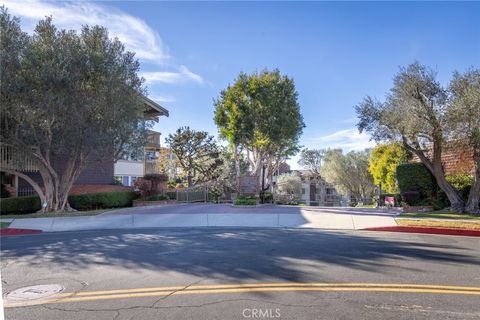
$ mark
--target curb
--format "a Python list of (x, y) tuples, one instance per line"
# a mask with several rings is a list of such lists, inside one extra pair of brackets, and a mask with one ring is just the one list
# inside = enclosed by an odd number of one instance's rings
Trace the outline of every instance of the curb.
[(480, 237), (480, 230), (459, 229), (443, 228), (414, 227), (404, 227), (399, 226), (395, 227), (381, 227), (367, 228), (362, 230), (373, 231), (382, 231), (393, 232), (410, 233), (433, 234), (442, 235), (461, 236), (465, 236)]
[(27, 229), (7, 228), (2, 228), (4, 229), (0, 229), (0, 236), (8, 236), (27, 235), (40, 234), (44, 232), (42, 230), (32, 229)]

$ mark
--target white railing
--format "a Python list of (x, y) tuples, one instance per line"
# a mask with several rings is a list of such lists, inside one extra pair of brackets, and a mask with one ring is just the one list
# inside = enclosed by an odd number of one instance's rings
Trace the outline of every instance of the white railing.
[(0, 168), (18, 171), (29, 172), (34, 172), (39, 170), (34, 160), (28, 153), (22, 150), (19, 150), (10, 145), (4, 144), (0, 144)]

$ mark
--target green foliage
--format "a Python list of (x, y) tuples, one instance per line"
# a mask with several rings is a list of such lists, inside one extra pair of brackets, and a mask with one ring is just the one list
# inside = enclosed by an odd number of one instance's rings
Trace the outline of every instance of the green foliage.
[[(145, 91), (142, 78), (138, 76), (140, 66), (133, 53), (126, 51), (124, 45), (116, 38), (110, 38), (107, 30), (100, 26), (85, 26), (78, 32), (58, 29), (49, 16), (38, 23), (32, 35), (22, 32), (18, 19), (11, 17), (3, 6), (0, 10), (0, 27), (2, 55), (0, 62), (0, 73), (2, 77), (0, 100), (2, 111), (0, 115), (0, 142), (9, 144), (20, 154), (24, 154), (28, 158), (38, 160), (36, 164), (43, 177), (44, 192), (40, 192), (42, 197), (48, 197), (47, 211), (64, 210), (64, 200), (72, 183), (80, 174), (90, 159), (109, 161), (120, 156), (122, 151), (144, 145), (149, 122), (144, 119), (145, 106), (142, 95)], [(54, 166), (57, 159), (64, 159), (68, 162), (63, 166)]]
[(257, 205), (257, 199), (256, 201), (255, 197), (247, 197), (241, 196), (237, 198), (234, 203), (236, 205), (241, 205), (252, 206)]
[(435, 193), (437, 189), (434, 177), (432, 175), (426, 167), (421, 163), (405, 163), (397, 166), (397, 174), (396, 172), (400, 193), (412, 191), (418, 191), (423, 196), (431, 196)]
[(271, 192), (265, 191), (260, 193), (260, 197), (264, 199), (262, 200), (266, 203), (271, 203), (273, 200), (273, 194)]
[(296, 201), (300, 200), (301, 196), (302, 188), (302, 182), (300, 176), (293, 172), (291, 173), (287, 173), (281, 174), (278, 178), (276, 188), (276, 193), (278, 196), (280, 202), (289, 202)]
[(177, 184), (178, 183), (174, 180), (169, 180), (167, 183), (167, 188), (170, 189), (175, 189), (175, 188)]
[(176, 157), (180, 165), (187, 174), (189, 188), (195, 184), (214, 180), (218, 178), (219, 172), (218, 168), (222, 165), (222, 161), (220, 157), (220, 150), (213, 137), (204, 131), (197, 131), (193, 130), (188, 127), (180, 127), (174, 134), (170, 134), (166, 139), (167, 144)]
[[(228, 147), (222, 147), (220, 157), (222, 161), (222, 164), (219, 168), (219, 175), (217, 179), (216, 186), (222, 190), (229, 199), (232, 192), (238, 192), (237, 187), (237, 174), (235, 166), (235, 161), (233, 153)], [(241, 175), (247, 173), (249, 165), (248, 162), (243, 154), (239, 154), (237, 160)]]
[(219, 199), (223, 192), (219, 188), (215, 187), (209, 187), (208, 190), (208, 198), (212, 201), (216, 203), (217, 203)]
[(4, 184), (1, 184), (0, 187), (0, 198), (5, 198), (9, 197), (9, 194)]
[(435, 179), (427, 168), (421, 163), (407, 163), (405, 164), (400, 164), (397, 168), (397, 178), (400, 192), (404, 201), (410, 205), (421, 206), (432, 206), (436, 209), (440, 209), (448, 206), (448, 202), (440, 192)]
[(388, 193), (394, 193), (398, 192), (398, 188), (396, 176), (396, 169), (398, 165), (407, 161), (412, 156), (398, 143), (391, 143), (387, 144), (382, 144), (378, 145), (372, 150), (369, 161), (369, 171), (372, 175), (376, 185), (382, 182), (382, 190)]
[(41, 202), (39, 196), (28, 196), (24, 197), (18, 197), (4, 198), (0, 199), (0, 212), (2, 215), (7, 214), (25, 214), (37, 212), (41, 209)]
[(468, 198), (471, 189), (474, 183), (474, 179), (473, 176), (464, 173), (462, 174), (452, 174), (446, 175), (446, 178), (448, 182), (452, 184), (462, 195), (465, 200)]
[(323, 165), (321, 169), (321, 175), (327, 182), (335, 186), (338, 191), (343, 194), (349, 194), (357, 199), (357, 201), (365, 200), (373, 197), (375, 188), (372, 176), (368, 170), (368, 163), (370, 156), (369, 150), (359, 151), (352, 151), (344, 155), (341, 149), (336, 149), (326, 151)]
[(320, 174), (321, 167), (325, 156), (326, 150), (322, 149), (303, 149), (300, 153), (300, 158), (298, 162), (299, 165), (304, 168), (310, 170), (315, 174), (318, 175)]
[(107, 192), (95, 193), (76, 195), (70, 195), (68, 198), (71, 207), (77, 210), (92, 210), (108, 208), (124, 207), (128, 207), (132, 206), (132, 201), (136, 198), (136, 194), (131, 191), (119, 191), (117, 192)]
[(258, 173), (264, 164), (270, 165), (277, 159), (295, 154), (298, 150), (299, 139), (305, 125), (300, 111), (300, 107), (297, 101), (298, 94), (296, 91), (293, 79), (281, 75), (278, 69), (271, 71), (265, 70), (248, 75), (241, 72), (234, 83), (221, 92), (219, 98), (215, 100), (215, 113), (214, 120), (219, 129), (220, 136), (228, 141), (231, 147), (237, 151), (241, 149), (250, 151), (251, 155), (249, 159), (254, 173)]
[[(449, 86), (445, 89), (436, 78), (437, 74), (435, 70), (415, 62), (400, 70), (395, 76), (393, 86), (386, 95), (383, 102), (368, 96), (355, 107), (359, 121), (357, 125), (360, 131), (367, 131), (376, 142), (389, 141), (400, 142), (409, 150), (415, 153), (434, 175), (453, 208), (473, 213), (479, 213), (480, 191), (480, 172), (477, 170), (474, 188), (475, 192), (470, 193), (466, 206), (464, 200), (450, 183), (445, 182), (445, 174), (441, 161), (441, 145), (446, 143), (445, 137), (474, 150), (480, 150), (480, 83), (480, 68), (471, 68), (464, 73), (455, 72)], [(480, 158), (480, 152), (474, 152), (474, 162), (478, 162)], [(433, 154), (428, 154), (428, 149)]]
[(144, 198), (145, 201), (165, 201), (170, 200), (170, 197), (167, 195), (162, 194), (158, 195), (150, 195)]

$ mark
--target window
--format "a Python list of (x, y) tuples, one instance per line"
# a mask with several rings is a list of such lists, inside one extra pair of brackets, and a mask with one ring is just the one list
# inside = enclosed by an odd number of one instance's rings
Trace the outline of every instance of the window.
[(305, 188), (302, 188), (302, 194), (305, 194), (306, 191)]

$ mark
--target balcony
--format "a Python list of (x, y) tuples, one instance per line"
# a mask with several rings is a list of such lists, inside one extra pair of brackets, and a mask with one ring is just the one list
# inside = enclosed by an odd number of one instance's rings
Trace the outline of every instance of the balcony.
[(145, 149), (152, 150), (159, 150), (161, 147), (160, 141), (161, 135), (161, 133), (153, 131), (149, 131), (148, 133), (147, 140), (145, 147)]
[(145, 174), (156, 174), (160, 173), (158, 168), (157, 163), (156, 161), (152, 161), (146, 160), (145, 163)]

